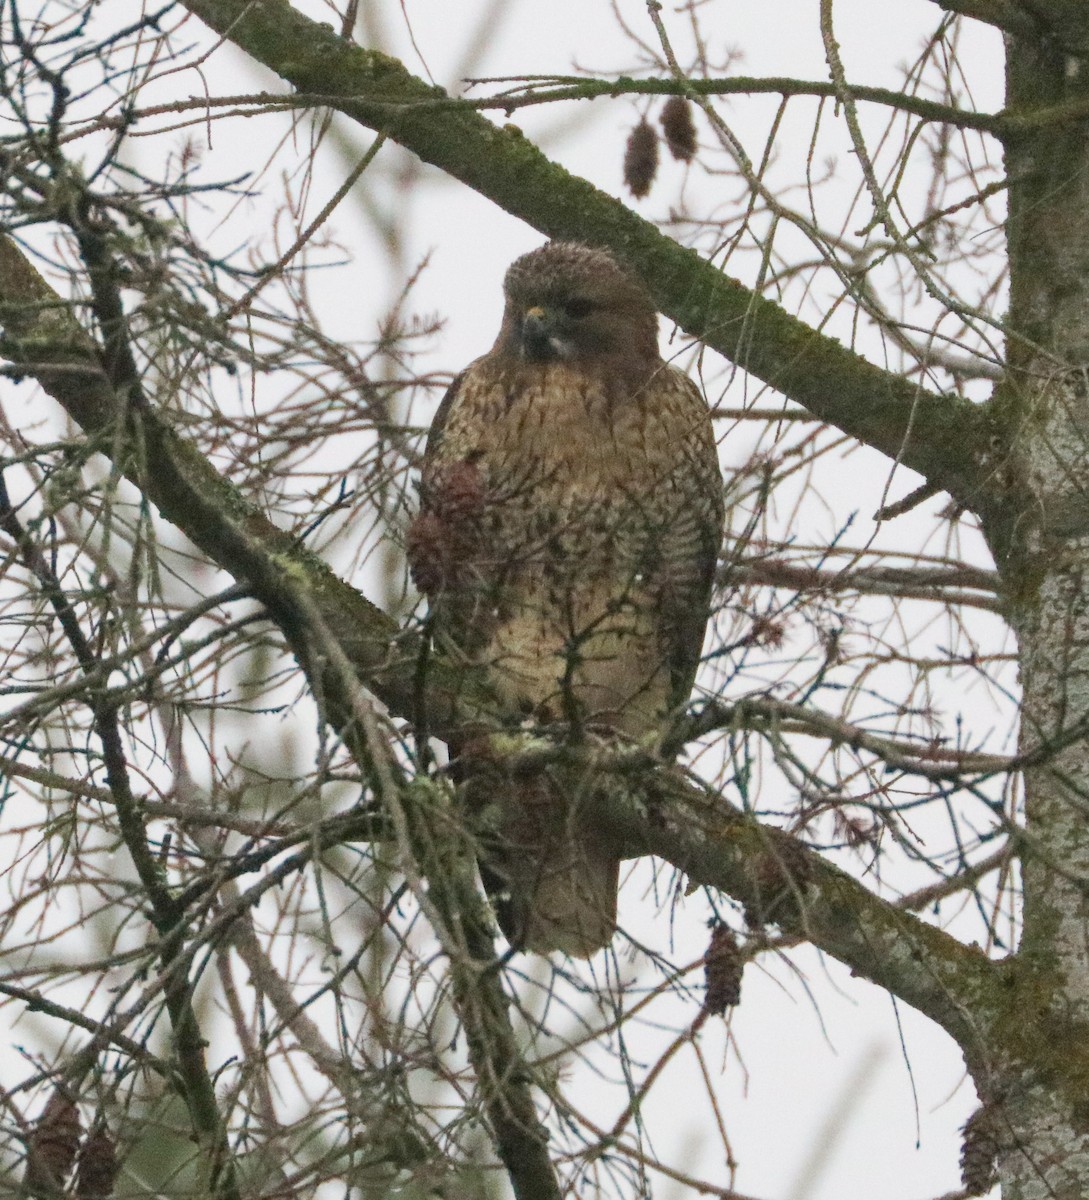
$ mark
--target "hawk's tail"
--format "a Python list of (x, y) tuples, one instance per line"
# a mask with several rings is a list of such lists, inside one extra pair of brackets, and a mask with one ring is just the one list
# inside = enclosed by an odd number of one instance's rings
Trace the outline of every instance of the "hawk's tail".
[(587, 958), (609, 944), (616, 930), (619, 862), (614, 851), (608, 850), (588, 822), (580, 819), (579, 804), (558, 795), (555, 781), (544, 774), (517, 782), (517, 796), (503, 797), (499, 835), (482, 857), (481, 874), (494, 903), (501, 928), (514, 947), (544, 954), (558, 950), (575, 957)]

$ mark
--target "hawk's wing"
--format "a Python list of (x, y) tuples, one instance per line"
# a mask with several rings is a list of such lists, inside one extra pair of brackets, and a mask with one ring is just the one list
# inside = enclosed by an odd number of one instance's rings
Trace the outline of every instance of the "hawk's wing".
[(663, 392), (659, 403), (673, 411), (681, 433), (677, 456), (660, 498), (661, 540), (657, 555), (657, 578), (660, 630), (669, 658), (672, 708), (684, 706), (691, 693), (701, 655), (724, 520), (723, 491), (715, 441), (706, 403), (697, 385), (679, 369), (668, 367), (656, 378), (655, 385)]
[(434, 461), (440, 446), (450, 412), (454, 405), (461, 387), (470, 369), (466, 368), (456, 375), (447, 389), (437, 409), (428, 433), (424, 455), (425, 472), (428, 464)]

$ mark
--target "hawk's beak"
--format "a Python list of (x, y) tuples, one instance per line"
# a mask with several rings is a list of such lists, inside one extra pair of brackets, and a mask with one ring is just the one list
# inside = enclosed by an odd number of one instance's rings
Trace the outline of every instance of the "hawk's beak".
[(534, 306), (526, 310), (522, 320), (521, 337), (521, 352), (523, 357), (532, 361), (541, 362), (561, 360), (571, 357), (571, 345), (557, 334), (555, 314), (542, 306)]

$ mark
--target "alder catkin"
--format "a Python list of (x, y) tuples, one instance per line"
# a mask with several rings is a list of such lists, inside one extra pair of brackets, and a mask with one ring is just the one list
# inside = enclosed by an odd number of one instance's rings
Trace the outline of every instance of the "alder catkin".
[(643, 117), (630, 134), (627, 141), (623, 165), (625, 182), (634, 197), (639, 200), (648, 194), (657, 172), (659, 159), (658, 137), (652, 126)]
[(119, 1168), (115, 1145), (105, 1126), (98, 1124), (90, 1132), (79, 1156), (75, 1185), (75, 1200), (108, 1200), (112, 1196)]
[(57, 1084), (28, 1140), (28, 1156), (24, 1184), (29, 1196), (52, 1196), (62, 1189), (74, 1163), (82, 1132), (82, 1124), (77, 1105), (66, 1087)]
[(660, 114), (660, 121), (668, 149), (676, 160), (688, 163), (694, 158), (697, 148), (696, 131), (692, 116), (690, 102), (682, 96), (674, 95), (667, 100)]
[(705, 958), (705, 993), (703, 1009), (711, 1015), (723, 1015), (728, 1007), (736, 1006), (740, 1000), (740, 988), (744, 963), (736, 937), (728, 926), (719, 923), (712, 930), (709, 946)]
[(993, 1107), (985, 1104), (973, 1113), (962, 1128), (961, 1175), (964, 1188), (970, 1195), (983, 1195), (998, 1183), (996, 1161), (998, 1149)]

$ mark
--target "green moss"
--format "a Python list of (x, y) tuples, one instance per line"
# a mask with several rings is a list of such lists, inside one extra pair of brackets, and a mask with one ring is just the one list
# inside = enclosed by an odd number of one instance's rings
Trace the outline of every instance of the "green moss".
[(982, 1090), (999, 1095), (1034, 1082), (1054, 1096), (1056, 1105), (1078, 1128), (1089, 1131), (1089, 1022), (1076, 1019), (1065, 1012), (1063, 980), (1058, 972), (1041, 966), (1024, 952), (997, 965), (982, 984), (978, 1001), (985, 1022), (976, 1028), (974, 1038), (961, 1044)]

